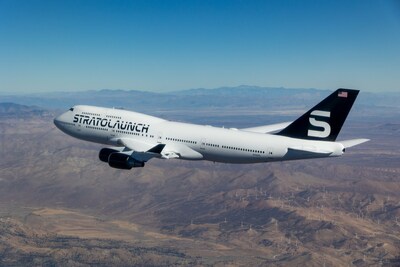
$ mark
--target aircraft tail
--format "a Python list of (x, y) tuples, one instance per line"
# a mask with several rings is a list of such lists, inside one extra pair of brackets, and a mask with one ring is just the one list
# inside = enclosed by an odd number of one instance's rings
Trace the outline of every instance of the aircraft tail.
[(322, 101), (288, 126), (276, 134), (279, 135), (295, 138), (311, 140), (335, 141), (359, 92), (359, 90), (339, 88), (338, 89)]

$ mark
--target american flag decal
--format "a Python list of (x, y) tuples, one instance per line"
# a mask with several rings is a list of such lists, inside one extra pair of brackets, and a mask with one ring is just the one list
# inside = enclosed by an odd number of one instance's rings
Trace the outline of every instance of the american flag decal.
[(348, 94), (348, 92), (343, 91), (338, 93), (338, 97), (340, 97), (347, 98)]

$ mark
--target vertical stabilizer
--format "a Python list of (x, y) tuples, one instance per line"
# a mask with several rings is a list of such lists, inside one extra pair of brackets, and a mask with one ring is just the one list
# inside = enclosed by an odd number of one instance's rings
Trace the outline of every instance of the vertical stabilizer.
[(295, 138), (311, 140), (335, 141), (359, 92), (359, 90), (340, 88), (334, 92), (314, 107), (281, 131), (275, 134)]

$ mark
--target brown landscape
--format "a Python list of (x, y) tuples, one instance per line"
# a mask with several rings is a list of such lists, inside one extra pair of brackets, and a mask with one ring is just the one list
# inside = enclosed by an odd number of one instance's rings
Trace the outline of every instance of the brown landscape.
[[(369, 119), (357, 113), (346, 122), (340, 139), (363, 137), (372, 141), (351, 149), (342, 158), (248, 165), (236, 165), (153, 159), (144, 167), (128, 171), (113, 169), (99, 161), (97, 155), (102, 146), (74, 139), (56, 129), (51, 120), (58, 112), (6, 112), (0, 118), (0, 266), (168, 266), (172, 265), (189, 266), (400, 266), (400, 120), (392, 117)], [(232, 111), (229, 121), (236, 115)], [(171, 118), (178, 115), (170, 113)]]

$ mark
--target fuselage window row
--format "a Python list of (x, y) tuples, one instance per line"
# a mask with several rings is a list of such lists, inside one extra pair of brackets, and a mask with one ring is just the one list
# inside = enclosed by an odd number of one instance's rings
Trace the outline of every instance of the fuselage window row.
[(142, 133), (143, 134), (131, 132), (125, 131), (115, 130), (115, 132), (120, 133), (133, 135), (140, 136), (140, 135), (143, 136), (153, 138), (155, 137), (152, 135), (149, 136), (147, 133), (146, 135)]
[(94, 129), (97, 130), (108, 131), (108, 129), (107, 128), (103, 128), (90, 126), (86, 126), (86, 128)]
[(116, 116), (106, 115), (107, 118), (122, 119), (122, 117)]
[(207, 146), (216, 147), (220, 147), (220, 146), (216, 144), (206, 143)]
[(100, 117), (102, 115), (93, 113), (87, 112), (82, 112), (82, 114), (96, 116)]
[(174, 138), (171, 138), (167, 137), (166, 140), (178, 142), (188, 143), (193, 144), (197, 144), (197, 142), (195, 141), (186, 140)]
[[(244, 151), (247, 152), (256, 153), (265, 154), (265, 151), (256, 150), (250, 149), (241, 148), (226, 146), (222, 146), (222, 148), (234, 150)], [(270, 154), (272, 154), (271, 152)]]

